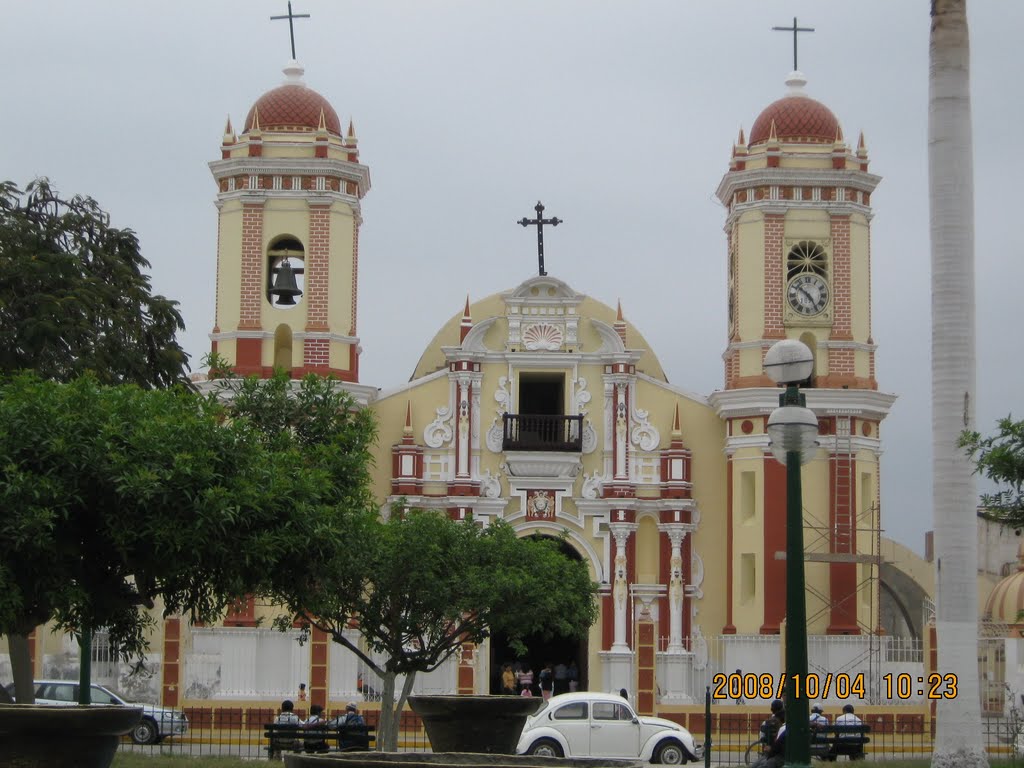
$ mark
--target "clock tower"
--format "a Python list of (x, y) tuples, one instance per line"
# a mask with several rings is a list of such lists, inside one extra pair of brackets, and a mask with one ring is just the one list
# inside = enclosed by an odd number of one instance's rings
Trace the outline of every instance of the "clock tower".
[(879, 426), (894, 398), (877, 392), (871, 319), (870, 282), (871, 195), (881, 178), (868, 172), (868, 154), (862, 134), (854, 149), (847, 145), (838, 119), (826, 105), (806, 95), (804, 75), (793, 71), (787, 80), (788, 94), (767, 106), (754, 121), (748, 141), (741, 130), (717, 194), (727, 211), (728, 319), (724, 390), (711, 396), (717, 411), (726, 423), (729, 462), (730, 602), (726, 631), (776, 633), (785, 615), (785, 484), (785, 469), (770, 454), (766, 429), (767, 417), (778, 404), (778, 391), (763, 370), (764, 353), (775, 342), (786, 337), (804, 342), (814, 354), (814, 370), (806, 383), (807, 403), (819, 418), (819, 448), (804, 469), (805, 537), (808, 563), (808, 614), (812, 632), (856, 633), (877, 627), (877, 567)]
[(295, 377), (310, 372), (358, 382), (359, 341), (356, 335), (358, 240), (361, 217), (360, 201), (369, 189), (369, 168), (359, 163), (357, 142), (351, 122), (344, 133), (336, 111), (324, 97), (304, 84), (302, 67), (292, 60), (285, 68), (285, 83), (263, 94), (249, 110), (240, 136), (235, 134), (229, 118), (222, 141), (220, 159), (209, 164), (217, 185), (218, 231), (216, 324), (211, 334), (212, 348), (241, 374), (269, 375), (274, 368), (285, 368)]

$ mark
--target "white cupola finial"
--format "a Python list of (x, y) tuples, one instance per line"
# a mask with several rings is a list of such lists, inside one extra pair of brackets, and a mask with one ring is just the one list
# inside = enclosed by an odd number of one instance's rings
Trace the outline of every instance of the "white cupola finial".
[(797, 70), (790, 72), (785, 82), (788, 89), (787, 96), (799, 96), (804, 97), (808, 95), (803, 91), (807, 83), (807, 79), (803, 73)]
[(282, 71), (285, 75), (285, 85), (306, 85), (303, 78), (304, 72), (304, 67), (292, 58), (285, 66)]

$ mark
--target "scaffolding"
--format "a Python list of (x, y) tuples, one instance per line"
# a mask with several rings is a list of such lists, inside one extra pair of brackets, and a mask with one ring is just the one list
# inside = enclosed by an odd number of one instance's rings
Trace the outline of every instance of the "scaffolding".
[[(857, 461), (849, 416), (836, 416), (835, 443), (828, 460), (831, 464), (829, 503), (824, 520), (805, 506), (803, 511), (805, 535), (805, 561), (832, 564), (850, 564), (857, 567), (857, 580), (853, 592), (834, 599), (827, 587), (824, 591), (809, 581), (806, 586), (807, 592), (819, 600), (821, 608), (808, 613), (808, 625), (813, 626), (825, 615), (840, 607), (853, 619), (859, 632), (868, 638), (862, 652), (848, 661), (850, 668), (863, 668), (866, 664), (873, 686), (880, 685), (883, 644), (880, 637), (880, 572), (882, 563), (879, 486), (876, 481), (870, 503), (863, 499), (858, 509), (855, 484)], [(859, 599), (867, 603), (866, 610), (860, 610)], [(841, 672), (845, 669), (832, 669), (826, 671)]]

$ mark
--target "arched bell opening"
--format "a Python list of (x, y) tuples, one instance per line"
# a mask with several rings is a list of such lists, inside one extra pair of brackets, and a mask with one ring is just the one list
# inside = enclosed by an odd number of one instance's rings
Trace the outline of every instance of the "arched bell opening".
[(283, 236), (274, 241), (268, 251), (268, 266), (267, 299), (274, 308), (289, 309), (300, 303), (305, 288), (304, 269), (305, 254), (303, 245), (295, 238), (290, 236)]
[[(516, 669), (524, 664), (528, 664), (533, 674), (532, 695), (540, 697), (539, 675), (545, 665), (549, 663), (554, 667), (561, 664), (568, 668), (574, 663), (576, 670), (576, 686), (579, 691), (588, 690), (588, 640), (586, 635), (579, 638), (555, 636), (546, 638), (538, 633), (524, 636), (525, 654), (519, 654), (511, 646), (505, 633), (496, 633), (490, 637), (490, 692), (497, 695), (502, 693), (501, 676), (505, 664), (511, 664)], [(534, 538), (547, 538), (558, 542), (562, 552), (574, 560), (583, 560), (582, 556), (567, 540), (535, 533)], [(555, 694), (569, 691), (569, 680), (556, 680)], [(528, 621), (529, 606), (523, 605), (523, 613)]]
[(293, 367), (292, 348), (293, 336), (291, 328), (286, 324), (280, 324), (276, 329), (274, 335), (274, 348), (273, 365), (275, 369), (279, 368), (288, 371)]

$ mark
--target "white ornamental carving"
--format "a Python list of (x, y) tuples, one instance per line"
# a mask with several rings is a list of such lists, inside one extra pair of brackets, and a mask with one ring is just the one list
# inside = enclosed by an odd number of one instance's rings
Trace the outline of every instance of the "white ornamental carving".
[(555, 351), (561, 348), (564, 337), (562, 329), (550, 323), (535, 323), (525, 328), (522, 333), (523, 344), (527, 350), (533, 351), (540, 350)]
[(584, 426), (582, 440), (582, 452), (585, 454), (590, 454), (596, 449), (598, 440), (596, 431), (591, 423), (588, 419)]
[(693, 664), (694, 668), (701, 671), (707, 667), (708, 659), (708, 647), (699, 625), (698, 625), (691, 636), (691, 650), (694, 655)]
[(587, 383), (585, 378), (579, 377), (576, 381), (575, 406), (575, 412), (581, 415), (585, 415), (589, 412), (585, 407), (592, 399), (591, 393), (587, 389)]
[(444, 406), (436, 409), (436, 418), (424, 429), (424, 441), (426, 445), (432, 448), (439, 448), (443, 445), (450, 442), (453, 436), (453, 430), (452, 426), (453, 418), (453, 413), (449, 407)]
[(630, 434), (631, 442), (639, 447), (642, 451), (652, 451), (656, 449), (660, 442), (660, 436), (659, 432), (648, 420), (649, 412), (645, 410), (633, 407), (632, 412), (632, 417), (634, 424)]
[(595, 470), (593, 474), (589, 476), (584, 473), (584, 479), (581, 490), (581, 497), (588, 499), (596, 499), (601, 497), (603, 489), (603, 484), (609, 479)]
[(489, 469), (480, 477), (480, 495), (485, 498), (499, 498), (501, 495), (501, 490), (500, 475), (492, 475)]
[(491, 426), (487, 431), (485, 440), (488, 450), (495, 453), (499, 453), (502, 451), (504, 432), (503, 423), (498, 421), (498, 419), (494, 419)]
[(686, 586), (686, 593), (693, 599), (703, 599), (702, 585), (704, 577), (704, 564), (701, 556), (697, 553), (693, 551), (691, 561), (692, 574), (691, 577), (691, 583)]
[(486, 446), (491, 452), (500, 453), (502, 449), (504, 434), (504, 427), (503, 416), (507, 411), (510, 403), (509, 382), (508, 377), (503, 376), (498, 379), (498, 386), (493, 397), (498, 404), (496, 410), (497, 416), (493, 419), (485, 437)]

